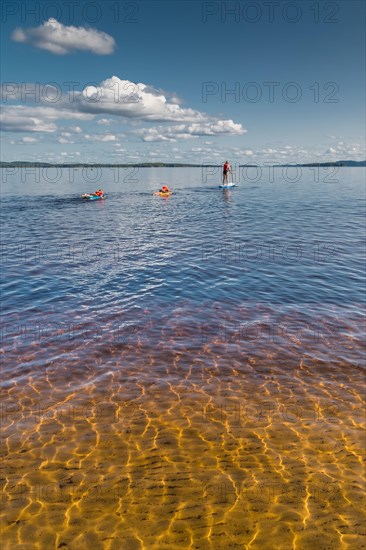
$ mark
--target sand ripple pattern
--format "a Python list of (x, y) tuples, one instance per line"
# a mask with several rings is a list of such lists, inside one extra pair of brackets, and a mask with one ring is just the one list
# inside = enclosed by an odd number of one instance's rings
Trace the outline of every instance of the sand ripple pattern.
[[(218, 307), (206, 311), (206, 323), (199, 337), (188, 315), (198, 318), (198, 311), (181, 307), (164, 318), (161, 311), (158, 327), (145, 312), (138, 327), (122, 342), (104, 340), (79, 344), (77, 338), (60, 349), (60, 340), (48, 334), (48, 341), (5, 349), (10, 375), (3, 380), (2, 419), (2, 524), (4, 548), (127, 549), (263, 549), (362, 548), (364, 478), (362, 432), (364, 405), (362, 397), (363, 371), (361, 364), (341, 360), (344, 351), (359, 353), (358, 343), (345, 334), (335, 342), (328, 333), (319, 338), (315, 354), (313, 332), (288, 333), (287, 347), (267, 340), (243, 342), (243, 334), (228, 332), (230, 319), (220, 312), (226, 332), (217, 332)], [(268, 323), (269, 310), (257, 304), (251, 315), (261, 313)], [(332, 364), (319, 358), (331, 352), (339, 359)], [(17, 369), (9, 363), (18, 359), (18, 377), (10, 377)], [(291, 316), (281, 318), (291, 326)], [(45, 356), (56, 358), (45, 362)]]

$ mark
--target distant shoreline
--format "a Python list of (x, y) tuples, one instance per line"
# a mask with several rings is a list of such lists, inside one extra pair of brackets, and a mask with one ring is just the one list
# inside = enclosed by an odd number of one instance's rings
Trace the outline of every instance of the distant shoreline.
[[(119, 163), (115, 164), (107, 163), (57, 163), (35, 162), (22, 161), (4, 162), (0, 161), (0, 168), (23, 168), (40, 167), (79, 168), (156, 168), (186, 168), (190, 167), (201, 168), (216, 168), (222, 164), (202, 164), (168, 163)], [(260, 165), (255, 163), (249, 164), (239, 164), (239, 167), (271, 167), (275, 168), (282, 167), (366, 167), (366, 160), (361, 161), (341, 160), (343, 161), (325, 162), (299, 163), (293, 163), (266, 165)]]

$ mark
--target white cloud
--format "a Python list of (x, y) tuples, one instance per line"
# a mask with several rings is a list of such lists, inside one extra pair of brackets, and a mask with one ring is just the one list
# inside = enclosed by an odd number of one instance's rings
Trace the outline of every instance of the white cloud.
[(30, 115), (26, 116), (25, 117), (21, 107), (20, 108), (12, 110), (4, 108), (2, 114), (0, 115), (1, 127), (3, 131), (24, 132), (54, 132), (57, 127), (53, 122), (45, 121), (40, 118)]
[(218, 120), (214, 122), (209, 122), (202, 124), (191, 124), (188, 128), (189, 133), (193, 135), (206, 135), (229, 134), (243, 135), (246, 131), (241, 124), (235, 123), (230, 119), (228, 120)]
[(78, 50), (90, 51), (100, 55), (105, 55), (113, 53), (115, 46), (115, 41), (112, 36), (92, 28), (65, 26), (55, 19), (51, 18), (38, 27), (30, 28), (26, 29), (16, 28), (12, 34), (12, 39), (17, 42), (28, 43), (38, 48), (50, 51), (55, 54), (62, 55)]
[(346, 159), (355, 160), (361, 160), (365, 159), (366, 155), (365, 146), (359, 143), (351, 143), (339, 142), (336, 146), (328, 148), (324, 153), (329, 155), (336, 156), (336, 160), (348, 160)]
[(122, 80), (114, 76), (95, 86), (88, 86), (81, 92), (73, 91), (72, 102), (77, 110), (94, 114), (106, 114), (131, 118), (139, 118), (146, 121), (161, 122), (166, 121), (185, 122), (206, 121), (207, 116), (194, 109), (182, 108), (177, 102), (176, 97), (173, 102), (169, 99), (169, 95), (143, 83), (134, 83), (128, 80)]
[(72, 137), (72, 133), (68, 132), (61, 132), (61, 136), (57, 139), (58, 143), (63, 144), (72, 144), (75, 142), (71, 139), (70, 138)]
[(179, 139), (189, 139), (209, 135), (213, 136), (221, 134), (241, 135), (245, 133), (246, 131), (241, 124), (237, 124), (230, 120), (218, 120), (218, 121), (176, 125), (164, 127), (165, 126), (160, 126), (152, 128), (144, 128), (137, 131), (136, 134), (142, 136), (143, 141), (147, 142), (164, 141), (169, 141), (173, 142)]
[(82, 133), (82, 129), (78, 126), (71, 126), (67, 128), (69, 129), (68, 130), (72, 131), (70, 132), (78, 133)]
[(23, 137), (22, 140), (23, 143), (34, 143), (38, 142), (38, 139), (33, 137), (31, 137), (25, 136), (27, 137)]
[(274, 154), (278, 152), (276, 149), (268, 148), (266, 149), (262, 149), (260, 152), (260, 153), (265, 154)]
[[(191, 139), (196, 139), (202, 136), (233, 135), (241, 135), (247, 132), (240, 123), (235, 123), (232, 119), (223, 120), (191, 108), (184, 108), (180, 106), (176, 97), (170, 94), (141, 83), (137, 84), (114, 76), (104, 81), (98, 86), (88, 86), (81, 91), (75, 91), (64, 94), (56, 106), (45, 97), (41, 106), (18, 105), (14, 106), (6, 105), (4, 109), (3, 120), (3, 129), (10, 131), (30, 131), (53, 132), (57, 129), (54, 121), (64, 119), (93, 120), (97, 115), (106, 114), (123, 118), (123, 122), (135, 127), (143, 121), (147, 123), (160, 123), (159, 126), (131, 130), (133, 134), (140, 137), (144, 141), (171, 141)], [(109, 125), (112, 119), (102, 118), (96, 122), (101, 125)], [(106, 137), (97, 139), (104, 141), (115, 141), (115, 138)], [(79, 133), (83, 132), (77, 125), (74, 131)], [(176, 124), (167, 126), (163, 124), (168, 122)], [(70, 136), (62, 135), (63, 140)]]
[[(220, 120), (194, 109), (180, 107), (177, 97), (171, 97), (167, 93), (142, 83), (134, 83), (114, 76), (102, 82), (99, 86), (88, 86), (81, 92), (74, 92), (73, 98), (76, 110), (96, 114), (106, 114), (124, 117), (130, 119), (140, 119), (146, 122), (180, 122), (191, 125), (184, 131), (178, 130), (180, 139), (185, 139), (195, 136), (205, 135), (209, 136), (221, 133), (240, 134), (247, 132), (240, 124), (236, 124), (231, 120)], [(155, 132), (146, 135), (146, 141), (158, 141), (171, 140), (173, 136), (166, 136), (159, 129)]]
[(116, 136), (112, 134), (95, 134), (91, 135), (89, 134), (85, 134), (84, 138), (90, 141), (110, 142), (113, 142), (117, 140), (117, 136)]
[(115, 124), (115, 120), (103, 118), (97, 121), (98, 126), (99, 125), (103, 125), (108, 126), (114, 124)]
[(0, 120), (2, 131), (25, 132), (55, 132), (57, 128), (55, 121), (59, 119), (69, 119), (90, 120), (94, 117), (86, 113), (77, 113), (79, 112), (63, 109), (57, 109), (50, 107), (31, 107), (20, 105), (13, 106), (4, 106), (0, 115)]

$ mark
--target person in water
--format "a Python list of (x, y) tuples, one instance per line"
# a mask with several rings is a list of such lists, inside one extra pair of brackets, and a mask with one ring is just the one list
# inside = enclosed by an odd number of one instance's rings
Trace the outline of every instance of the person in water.
[(160, 190), (156, 193), (155, 193), (156, 195), (163, 194), (169, 194), (173, 192), (167, 187), (169, 186), (163, 185)]
[(93, 194), (97, 196), (102, 196), (104, 195), (104, 191), (101, 189), (98, 190)]
[(226, 160), (223, 167), (223, 184), (228, 184), (228, 173), (231, 172), (231, 167), (227, 160)]

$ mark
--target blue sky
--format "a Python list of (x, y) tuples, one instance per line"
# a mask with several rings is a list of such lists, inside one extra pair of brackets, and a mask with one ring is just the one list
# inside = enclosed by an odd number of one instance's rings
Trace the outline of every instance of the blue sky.
[[(292, 162), (349, 159), (362, 160), (366, 157), (364, 143), (365, 3), (360, 1), (234, 2), (164, 1), (122, 2), (105, 0), (101, 2), (4, 2), (2, 8), (2, 160), (30, 160), (64, 162), (129, 162), (152, 161), (177, 162), (223, 162), (227, 158), (232, 162)], [(36, 96), (25, 92), (36, 89)]]

